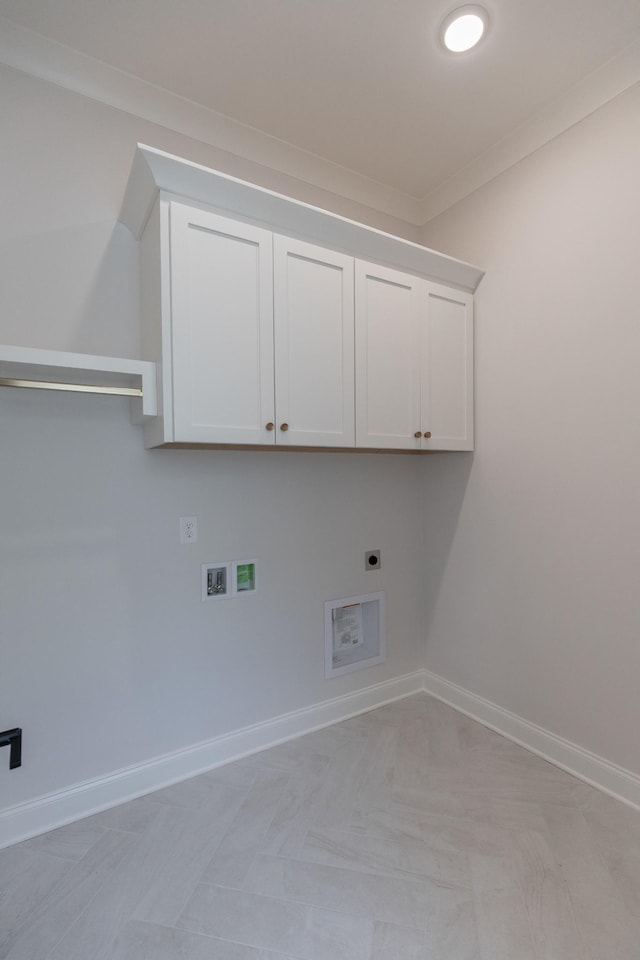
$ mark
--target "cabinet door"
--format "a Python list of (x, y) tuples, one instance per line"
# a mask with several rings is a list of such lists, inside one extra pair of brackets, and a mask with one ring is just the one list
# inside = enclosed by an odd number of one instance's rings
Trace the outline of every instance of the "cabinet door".
[(424, 297), (424, 280), (400, 272), (361, 261), (356, 261), (356, 447), (421, 450), (421, 441), (413, 436), (421, 430), (420, 383), (420, 360), (421, 303)]
[(276, 386), (276, 444), (340, 447), (354, 446), (354, 307), (352, 258), (311, 244), (274, 235), (275, 380)]
[(422, 441), (423, 449), (444, 450), (473, 450), (473, 295), (430, 282), (426, 285), (426, 300), (423, 319), (422, 338), (422, 431), (431, 433), (431, 437)]
[(173, 439), (178, 442), (246, 444), (274, 444), (275, 430), (266, 430), (266, 424), (274, 421), (272, 235), (269, 231), (176, 203), (170, 204), (172, 390), (173, 400)]

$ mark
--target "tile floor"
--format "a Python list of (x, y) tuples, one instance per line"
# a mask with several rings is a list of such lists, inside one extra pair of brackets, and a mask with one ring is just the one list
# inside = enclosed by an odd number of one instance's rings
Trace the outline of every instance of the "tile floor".
[(422, 693), (357, 717), (0, 852), (0, 959), (16, 960), (640, 960), (640, 813), (616, 802)]

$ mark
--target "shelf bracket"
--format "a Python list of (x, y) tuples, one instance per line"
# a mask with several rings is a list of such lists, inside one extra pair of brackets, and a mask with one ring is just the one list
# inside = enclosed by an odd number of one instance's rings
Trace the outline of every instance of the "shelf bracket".
[(22, 728), (14, 728), (0, 733), (0, 747), (6, 746), (10, 746), (9, 766), (11, 770), (21, 766), (22, 744)]

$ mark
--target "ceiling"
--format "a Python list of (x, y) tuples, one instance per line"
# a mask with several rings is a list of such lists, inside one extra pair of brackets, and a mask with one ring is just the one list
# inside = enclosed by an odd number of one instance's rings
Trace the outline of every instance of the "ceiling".
[(107, 64), (412, 198), (425, 198), (585, 83), (606, 75), (607, 66), (630, 49), (640, 68), (640, 0), (486, 0), (492, 29), (477, 49), (456, 57), (439, 48), (437, 31), (443, 17), (462, 0), (178, 0), (0, 0), (0, 16)]

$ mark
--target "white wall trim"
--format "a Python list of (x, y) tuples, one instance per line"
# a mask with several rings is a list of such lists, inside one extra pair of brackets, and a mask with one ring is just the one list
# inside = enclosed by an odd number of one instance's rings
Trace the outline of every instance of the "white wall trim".
[(416, 198), (228, 117), (209, 108), (127, 73), (22, 26), (0, 15), (0, 62), (12, 68), (220, 149), (229, 153), (361, 204), (416, 226)]
[(69, 788), (11, 807), (0, 813), (0, 849), (207, 771), (224, 764), (405, 697), (423, 691), (424, 670), (417, 670), (412, 673), (258, 723), (179, 751), (122, 769), (106, 776), (86, 781)]
[(495, 144), (421, 199), (339, 165), (118, 69), (0, 16), (0, 63), (212, 146), (229, 153), (393, 217), (407, 224), (420, 227), (577, 123), (640, 80), (640, 40), (635, 41), (601, 67), (578, 82), (564, 95), (533, 116), (512, 134)]
[(418, 203), (416, 221), (423, 225), (563, 133), (635, 84), (640, 81), (640, 41), (635, 41), (601, 67), (576, 84), (562, 97), (555, 100), (508, 136), (502, 139), (434, 189)]
[(424, 691), (471, 718), (477, 721), (592, 786), (640, 810), (640, 776), (605, 759), (427, 670), (424, 677)]
[(640, 810), (640, 776), (610, 762), (427, 670), (420, 670), (237, 730), (191, 747), (140, 763), (9, 808), (0, 813), (0, 849), (263, 750), (419, 692), (425, 692), (594, 787)]

